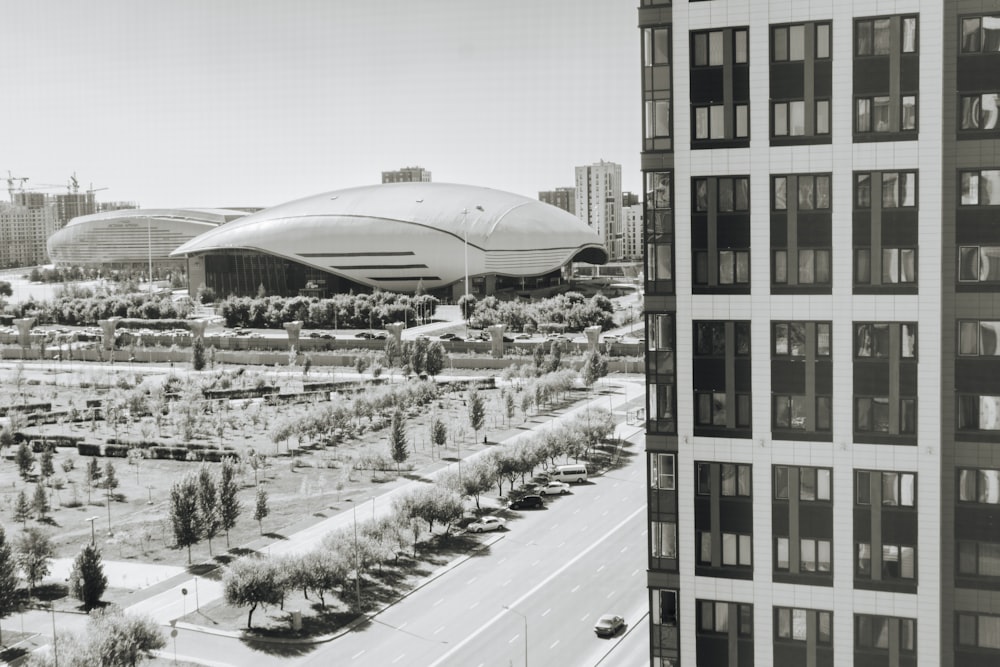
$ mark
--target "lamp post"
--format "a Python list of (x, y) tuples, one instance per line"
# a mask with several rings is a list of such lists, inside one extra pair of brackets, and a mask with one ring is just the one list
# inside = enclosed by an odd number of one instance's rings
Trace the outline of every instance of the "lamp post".
[(462, 211), (463, 217), (464, 251), (464, 295), (467, 297), (469, 293), (469, 276), (468, 253), (468, 232), (467, 221), (468, 209), (464, 207)]
[(152, 294), (153, 290), (153, 277), (152, 262), (151, 239), (151, 218), (147, 216), (147, 239), (148, 257), (149, 279), (149, 293)]
[(95, 530), (94, 523), (99, 517), (95, 515), (87, 518), (84, 520), (90, 523), (92, 538), (91, 543), (93, 547), (95, 544)]
[(524, 661), (525, 667), (528, 667), (528, 628), (526, 616), (507, 605), (503, 605), (503, 608), (511, 612), (516, 614), (522, 618), (524, 629)]

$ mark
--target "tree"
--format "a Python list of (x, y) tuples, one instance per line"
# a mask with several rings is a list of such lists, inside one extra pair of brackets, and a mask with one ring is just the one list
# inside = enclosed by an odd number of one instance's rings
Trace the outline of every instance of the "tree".
[(6, 426), (0, 429), (0, 455), (7, 448), (12, 446), (14, 442), (14, 438), (12, 430)]
[[(0, 527), (0, 619), (7, 617), (17, 607), (17, 598), (16, 594), (18, 582), (17, 571), (17, 566), (11, 546), (2, 527)], [(0, 646), (2, 646), (2, 631), (0, 631)]]
[(218, 502), (220, 526), (226, 533), (227, 550), (229, 546), (229, 531), (235, 526), (242, 509), (237, 495), (239, 489), (236, 479), (236, 469), (231, 459), (227, 458), (222, 461), (218, 491)]
[(43, 450), (40, 457), (40, 473), (43, 479), (47, 479), (54, 474), (53, 452), (50, 447), (46, 446)]
[(41, 520), (45, 518), (49, 509), (50, 509), (47, 495), (44, 487), (41, 483), (35, 485), (35, 490), (32, 499), (32, 508), (36, 514), (38, 519)]
[(35, 459), (30, 447), (27, 442), (22, 441), (18, 447), (15, 457), (15, 461), (20, 475), (22, 479), (27, 479), (34, 467)]
[(19, 493), (15, 501), (13, 509), (13, 517), (15, 521), (21, 521), (25, 528), (27, 519), (31, 517), (31, 507), (24, 489), (22, 489)]
[(31, 597), (34, 586), (50, 573), (50, 561), (54, 555), (54, 547), (48, 535), (38, 528), (32, 527), (24, 529), (16, 544), (16, 561), (28, 585), (28, 596)]
[(226, 603), (235, 606), (250, 606), (247, 627), (252, 630), (252, 615), (258, 606), (265, 608), (269, 604), (280, 604), (285, 594), (283, 579), (279, 574), (274, 562), (266, 559), (251, 557), (241, 557), (232, 563), (223, 577), (224, 596)]
[(115, 468), (111, 461), (107, 461), (104, 470), (104, 480), (102, 485), (108, 492), (108, 496), (110, 497), (114, 491), (120, 485)]
[(441, 419), (435, 418), (432, 423), (431, 430), (431, 441), (439, 447), (445, 446), (447, 439), (447, 427)]
[(397, 467), (397, 475), (400, 471), (400, 464), (407, 460), (409, 454), (407, 446), (407, 441), (405, 420), (400, 410), (397, 409), (392, 416), (389, 439), (390, 451), (392, 458), (396, 463)]
[(515, 414), (515, 400), (513, 394), (509, 391), (505, 391), (503, 397), (505, 414), (508, 424), (513, 418)]
[(85, 639), (86, 664), (99, 664), (105, 667), (134, 667), (147, 657), (150, 652), (166, 646), (166, 640), (155, 621), (147, 616), (127, 614), (117, 607), (92, 612)]
[(196, 337), (192, 344), (192, 366), (193, 370), (198, 371), (203, 370), (206, 362), (205, 355), (205, 349), (203, 339), (200, 337)]
[(87, 543), (81, 549), (74, 560), (69, 579), (70, 594), (81, 602), (87, 611), (97, 606), (107, 587), (108, 580), (104, 572), (100, 549), (93, 545)]
[(212, 538), (216, 536), (220, 528), (221, 521), (219, 515), (217, 488), (208, 466), (202, 465), (198, 473), (198, 508), (202, 534), (208, 539), (210, 557), (212, 553)]
[(478, 431), (484, 426), (485, 418), (485, 404), (483, 399), (474, 385), (470, 385), (467, 398), (469, 422), (475, 433), (475, 441), (478, 441)]
[(88, 460), (87, 469), (87, 479), (91, 481), (99, 481), (103, 474), (97, 459), (92, 457)]
[(608, 371), (608, 363), (606, 358), (596, 351), (587, 354), (582, 369), (583, 381), (587, 387), (591, 387), (602, 377), (606, 376)]
[(438, 339), (430, 342), (427, 348), (424, 362), (426, 373), (432, 377), (434, 377), (442, 371), (447, 357), (443, 345)]
[(262, 520), (267, 517), (269, 513), (268, 500), (268, 493), (260, 486), (258, 485), (256, 493), (254, 517), (253, 518), (258, 521), (260, 534), (263, 534), (262, 525)]
[(477, 302), (476, 297), (472, 294), (466, 293), (460, 297), (457, 304), (460, 308), (464, 319), (467, 323), (476, 308)]
[(201, 533), (200, 518), (198, 508), (198, 484), (197, 479), (193, 474), (189, 474), (179, 482), (175, 482), (171, 490), (170, 501), (170, 518), (177, 547), (186, 547), (188, 552), (188, 563), (191, 564), (191, 545), (195, 544), (200, 538)]

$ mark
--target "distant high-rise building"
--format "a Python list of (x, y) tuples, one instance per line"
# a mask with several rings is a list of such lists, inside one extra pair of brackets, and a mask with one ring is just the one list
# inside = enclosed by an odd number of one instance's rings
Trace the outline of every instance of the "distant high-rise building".
[(382, 183), (415, 182), (431, 182), (431, 172), (418, 166), (407, 167), (394, 171), (386, 171), (382, 172)]
[(46, 242), (49, 236), (59, 228), (56, 205), (43, 193), (21, 192), (15, 194), (12, 203), (0, 203), (0, 267), (26, 267), (47, 263)]
[(73, 218), (97, 212), (95, 193), (91, 191), (85, 192), (70, 192), (46, 196), (55, 207), (57, 220), (61, 228)]
[(622, 193), (622, 206), (624, 207), (633, 206), (641, 203), (641, 200), (638, 194), (627, 191)]
[(612, 261), (621, 259), (623, 246), (621, 219), (622, 198), (621, 183), (621, 164), (602, 161), (589, 165), (576, 167), (576, 195), (575, 214), (580, 218), (599, 235), (607, 250)]
[(543, 202), (557, 207), (572, 214), (576, 215), (576, 189), (573, 187), (559, 187), (554, 190), (546, 191), (540, 191), (538, 194), (538, 199)]
[(635, 204), (622, 207), (622, 260), (642, 260), (642, 231), (643, 221), (641, 204)]

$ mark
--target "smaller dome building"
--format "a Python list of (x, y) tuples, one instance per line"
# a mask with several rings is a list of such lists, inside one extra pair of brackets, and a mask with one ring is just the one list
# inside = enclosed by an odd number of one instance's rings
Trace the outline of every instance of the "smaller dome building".
[(171, 253), (180, 246), (203, 233), (247, 215), (254, 210), (185, 208), (181, 209), (137, 209), (117, 210), (76, 217), (47, 239), (47, 252), (50, 259), (56, 266), (96, 267), (110, 269), (147, 269), (151, 257), (154, 269), (184, 269), (184, 258), (171, 258)]

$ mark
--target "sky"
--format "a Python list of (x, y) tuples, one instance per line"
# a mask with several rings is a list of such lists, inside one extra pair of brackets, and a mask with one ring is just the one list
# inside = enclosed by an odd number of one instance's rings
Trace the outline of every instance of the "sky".
[(0, 109), (0, 176), (30, 177), (26, 187), (62, 186), (75, 171), (81, 190), (107, 188), (97, 193), (99, 201), (132, 200), (146, 207), (215, 206), (268, 206), (327, 191), (381, 182), (381, 172), (416, 165), (430, 170), (434, 181), (486, 186), (535, 198), (539, 191), (574, 185), (574, 167), (603, 160), (622, 163), (622, 190), (639, 191), (641, 135), (640, 46), (635, 0), (105, 0), (33, 0), (5, 4), (0, 30), (0, 76), (5, 100)]

